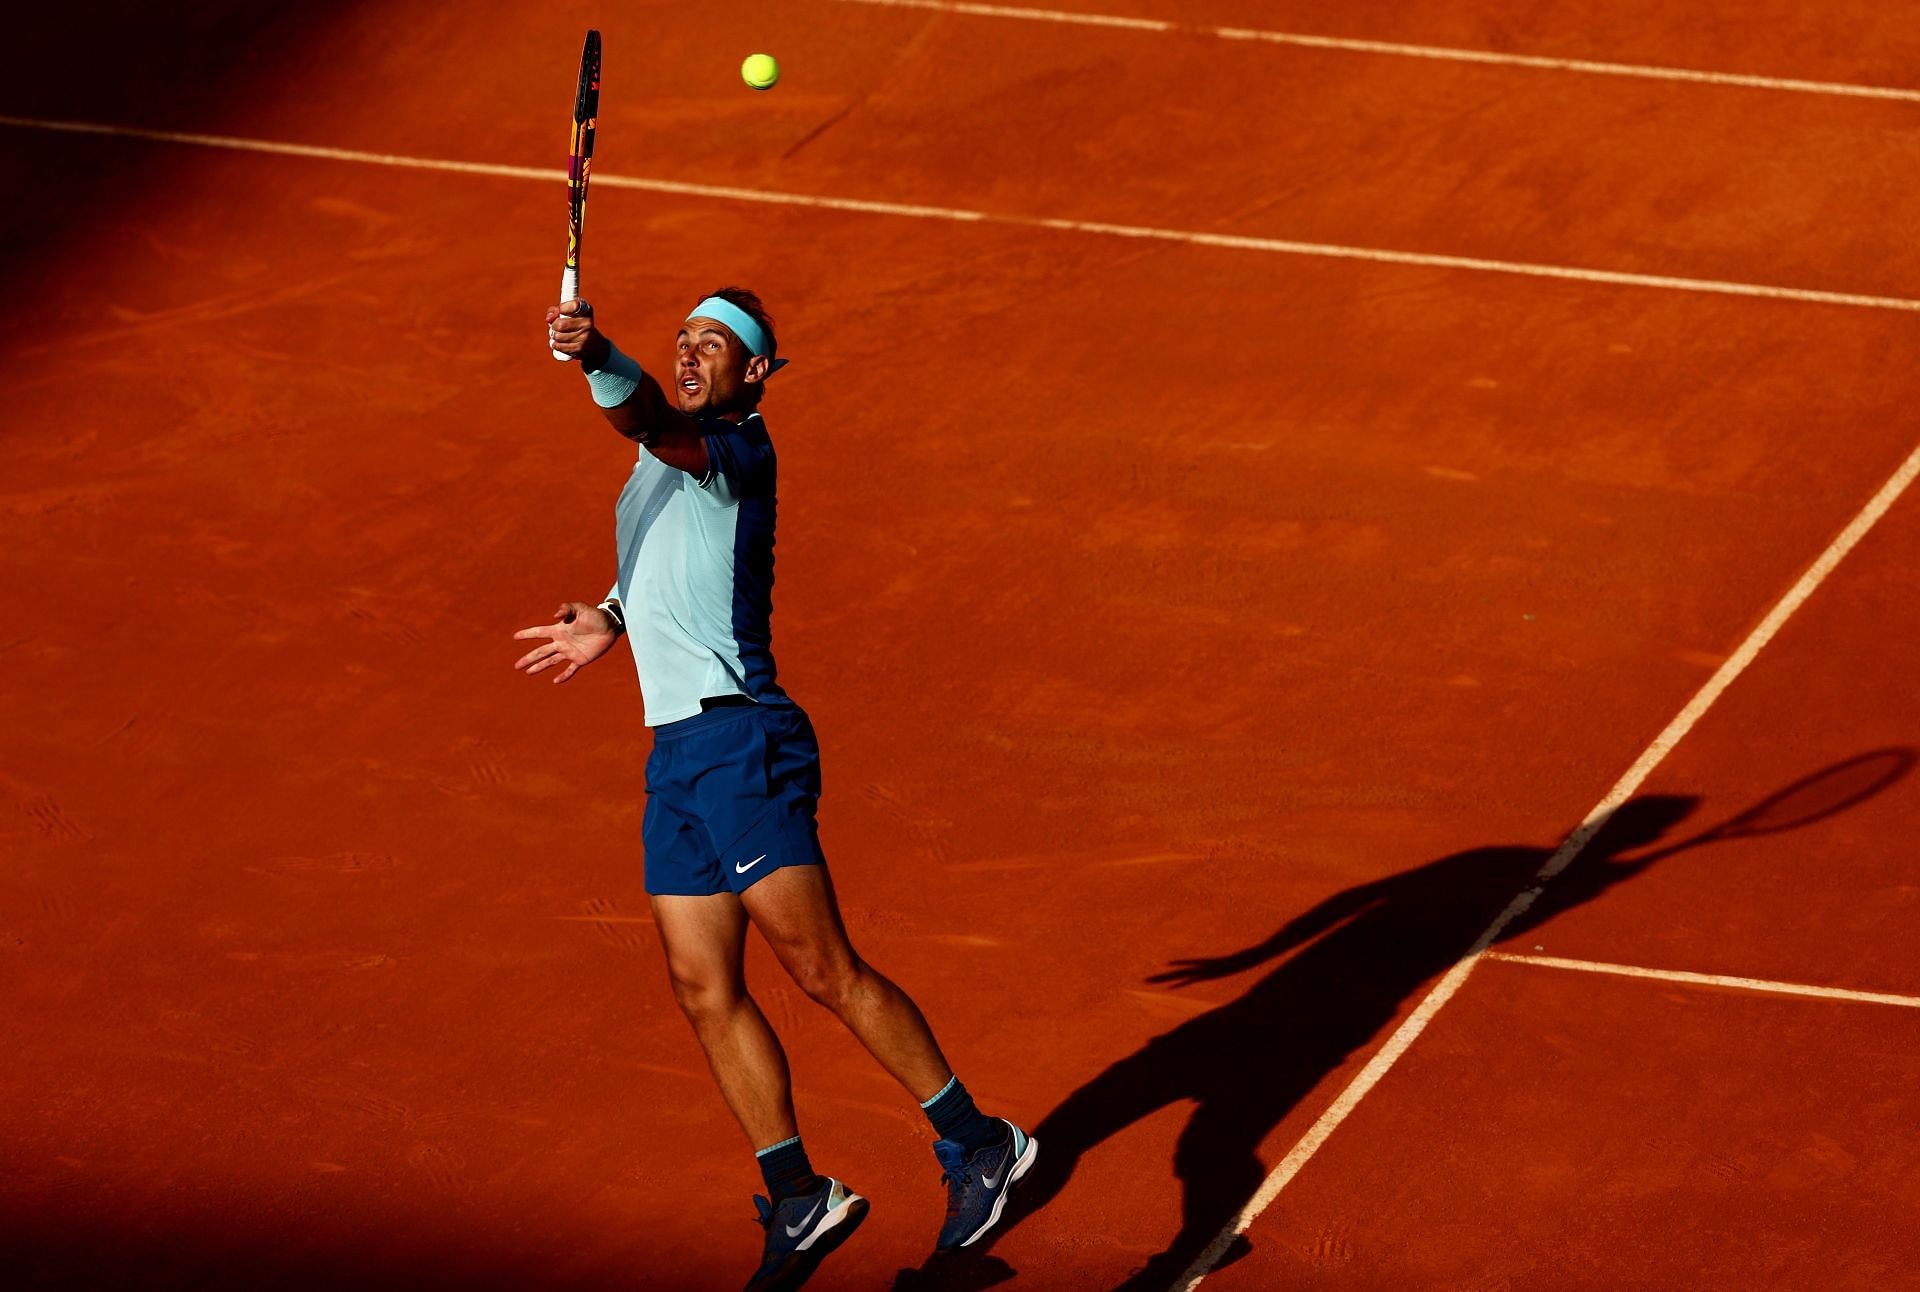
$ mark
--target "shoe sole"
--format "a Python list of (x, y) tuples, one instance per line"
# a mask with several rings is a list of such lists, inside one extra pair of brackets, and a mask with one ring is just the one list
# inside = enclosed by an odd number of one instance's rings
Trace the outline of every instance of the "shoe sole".
[(986, 1222), (970, 1236), (956, 1246), (962, 1247), (970, 1246), (995, 1226), (1001, 1218), (1005, 1205), (1015, 1186), (1031, 1169), (1037, 1159), (1039, 1145), (1037, 1140), (1028, 1135), (1026, 1150), (1010, 1169), (1005, 1184), (996, 1198), (994, 1205)]

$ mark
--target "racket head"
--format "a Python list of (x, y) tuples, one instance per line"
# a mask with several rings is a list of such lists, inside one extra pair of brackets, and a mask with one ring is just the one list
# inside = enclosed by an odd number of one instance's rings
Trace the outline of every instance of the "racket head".
[(601, 35), (597, 29), (588, 29), (583, 47), (574, 110), (575, 125), (589, 124), (597, 117), (601, 67)]
[(597, 29), (589, 29), (583, 46), (574, 102), (568, 177), (569, 217), (569, 244), (566, 266), (577, 273), (585, 204), (587, 196), (597, 123), (601, 73), (601, 35)]

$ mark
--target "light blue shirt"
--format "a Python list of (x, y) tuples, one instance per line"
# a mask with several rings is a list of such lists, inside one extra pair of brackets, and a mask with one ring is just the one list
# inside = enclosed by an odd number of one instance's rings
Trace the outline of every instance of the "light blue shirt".
[(737, 424), (718, 419), (702, 421), (710, 468), (703, 479), (667, 465), (642, 447), (616, 507), (618, 574), (608, 598), (620, 601), (644, 700), (646, 725), (657, 726), (699, 714), (703, 698), (741, 694), (762, 703), (789, 703), (776, 683), (770, 629), (777, 461), (763, 421), (756, 412)]

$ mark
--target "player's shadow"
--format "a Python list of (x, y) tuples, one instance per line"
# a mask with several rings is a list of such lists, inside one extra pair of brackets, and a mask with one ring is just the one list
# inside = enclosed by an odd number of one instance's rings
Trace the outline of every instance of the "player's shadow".
[[(1383, 1034), (1428, 985), (1463, 957), (1517, 896), (1532, 889), (1555, 849), (1494, 845), (1449, 855), (1408, 871), (1346, 889), (1289, 921), (1260, 944), (1227, 954), (1183, 960), (1149, 980), (1179, 988), (1280, 962), (1245, 993), (1155, 1038), (1079, 1087), (1032, 1129), (1043, 1152), (996, 1239), (1061, 1193), (1084, 1153), (1169, 1105), (1191, 1100), (1196, 1107), (1178, 1141), (1172, 1166), (1181, 1188), (1181, 1226), (1174, 1240), (1121, 1286), (1145, 1292), (1172, 1286), (1257, 1191), (1267, 1173), (1256, 1152), (1280, 1121), (1325, 1078)], [(1508, 920), (1497, 941), (1520, 940), (1546, 920), (1594, 898), (1667, 857), (1727, 837), (1797, 828), (1850, 807), (1905, 776), (1915, 760), (1911, 750), (1890, 748), (1851, 759), (1790, 785), (1726, 824), (1658, 848), (1698, 807), (1692, 796), (1645, 796), (1618, 808), (1564, 871), (1540, 887), (1529, 905)], [(988, 1251), (972, 1248), (938, 1256), (918, 1269), (901, 1271), (895, 1289), (979, 1290), (1014, 1277), (1012, 1268)], [(1158, 1215), (1138, 1217), (1143, 1232), (1155, 1232), (1164, 1220)], [(1242, 1238), (1219, 1265), (1248, 1251)]]

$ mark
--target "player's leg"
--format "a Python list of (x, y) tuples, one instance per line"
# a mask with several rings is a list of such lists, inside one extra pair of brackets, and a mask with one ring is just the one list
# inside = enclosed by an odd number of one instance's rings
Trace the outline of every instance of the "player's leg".
[(920, 1009), (904, 991), (859, 957), (850, 944), (825, 864), (787, 864), (742, 891), (743, 906), (791, 976), (809, 996), (836, 1014), (882, 1065), (919, 1101), (938, 1137), (934, 1147), (948, 1190), (948, 1211), (936, 1246), (950, 1248), (974, 1244), (1000, 1221), (1012, 1186), (1032, 1170), (1039, 1144), (1011, 1122), (982, 1114), (948, 1065)]
[(869, 1204), (838, 1180), (815, 1174), (800, 1140), (792, 1106), (789, 1067), (776, 1035), (745, 987), (743, 959), (746, 918), (737, 896), (725, 893), (707, 896), (655, 895), (651, 900), (676, 1000), (692, 1025), (724, 1098), (753, 1145), (769, 1197), (754, 1199), (765, 1234), (761, 1264), (747, 1285), (750, 1292), (797, 1287), (808, 1279), (819, 1262), (857, 1228)]
[(918, 1101), (930, 1100), (954, 1076), (919, 1008), (905, 992), (858, 956), (851, 945), (833, 891), (831, 878), (824, 865), (788, 865), (772, 872), (743, 892), (740, 901), (794, 981), (808, 996), (835, 1014), (880, 1063)]
[(725, 1101), (757, 1150), (790, 1138), (798, 1133), (791, 1102), (789, 1066), (779, 1041), (745, 986), (743, 958), (746, 918), (739, 899), (729, 892), (706, 896), (656, 895), (651, 898), (654, 919), (662, 942), (673, 994), (700, 1042)]
[(642, 827), (646, 884), (674, 995), (704, 1050), (723, 1097), (757, 1150), (796, 1135), (787, 1062), (776, 1036), (747, 991), (744, 975), (746, 915), (738, 897), (729, 889), (707, 835), (686, 809), (684, 738), (658, 739), (648, 765), (649, 794)]
[(919, 1009), (902, 990), (859, 958), (850, 945), (818, 839), (816, 811), (821, 788), (819, 749), (808, 715), (793, 706), (744, 712), (722, 765), (738, 769), (738, 776), (712, 774), (701, 781), (711, 803), (702, 818), (721, 861), (718, 869), (798, 986), (840, 1018), (892, 1076), (920, 1101), (932, 1098), (953, 1075)]
[(700, 814), (725, 879), (798, 986), (841, 1019), (889, 1073), (919, 1101), (938, 1137), (935, 1147), (949, 1191), (949, 1212), (940, 1247), (970, 1244), (1000, 1220), (1009, 1186), (1030, 1170), (1038, 1147), (1010, 1122), (984, 1116), (949, 1067), (921, 1011), (899, 987), (860, 958), (850, 944), (819, 844), (815, 815), (821, 784), (818, 746), (810, 722), (796, 706), (748, 710), (749, 721), (728, 728), (728, 747), (714, 749), (713, 772), (700, 781), (708, 803)]
[(744, 976), (745, 911), (723, 877), (722, 862), (698, 816), (701, 806), (691, 787), (708, 777), (715, 760), (707, 738), (718, 721), (707, 721), (669, 738), (658, 733), (648, 768), (649, 798), (643, 827), (647, 885), (675, 996), (700, 1041), (721, 1092), (751, 1142), (768, 1194), (755, 1200), (764, 1232), (762, 1261), (747, 1286), (755, 1292), (799, 1287), (823, 1258), (854, 1232), (865, 1216), (868, 1204), (837, 1180), (815, 1174), (797, 1133), (786, 1057), (768, 1022), (747, 991)]

